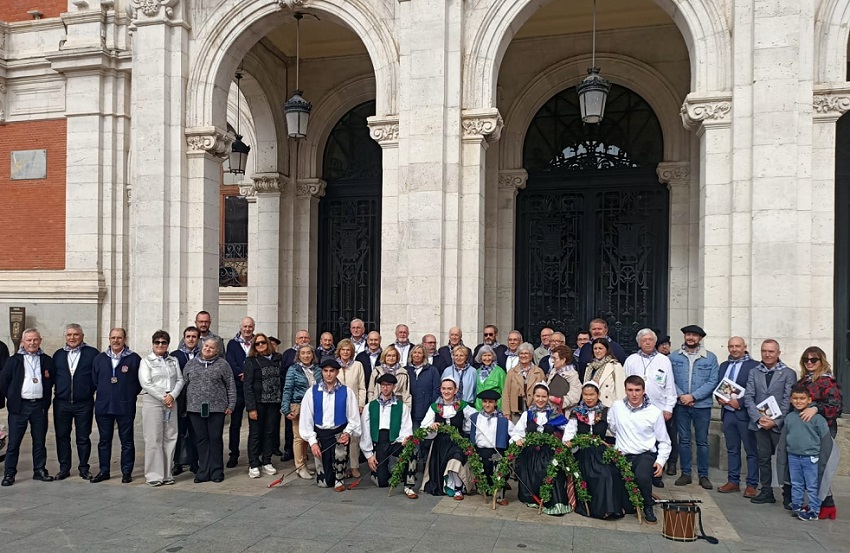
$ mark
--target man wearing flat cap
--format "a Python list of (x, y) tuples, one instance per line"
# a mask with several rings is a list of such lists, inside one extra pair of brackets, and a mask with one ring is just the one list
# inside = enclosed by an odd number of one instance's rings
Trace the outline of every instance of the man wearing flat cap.
[(716, 356), (703, 347), (702, 340), (707, 333), (697, 325), (688, 325), (681, 329), (685, 339), (681, 348), (668, 356), (672, 366), (678, 399), (674, 411), (674, 417), (678, 431), (679, 453), (682, 475), (674, 482), (678, 487), (692, 483), (691, 427), (693, 426), (697, 452), (697, 465), (700, 486), (706, 489), (712, 489), (712, 484), (708, 478), (709, 460), (708, 435), (713, 397), (713, 392), (718, 379), (719, 366)]
[[(477, 398), (482, 401), (482, 410), (470, 416), (470, 440), (474, 445), (478, 454), (482, 461), (484, 474), (491, 486), (493, 483), (493, 475), (497, 466), (509, 444), (511, 433), (514, 427), (513, 423), (497, 408), (501, 395), (499, 391), (494, 389), (487, 389), (477, 394)], [(496, 502), (503, 506), (509, 504), (505, 497), (505, 487), (502, 487)]]
[[(413, 434), (410, 409), (396, 395), (394, 389), (398, 381), (395, 375), (385, 372), (376, 379), (380, 390), (379, 396), (366, 405), (361, 416), (361, 425), (360, 450), (366, 458), (371, 472), (371, 479), (378, 487), (388, 487), (390, 476), (388, 461), (391, 456), (399, 457), (402, 452), (403, 447)], [(415, 455), (408, 463), (404, 476), (405, 483), (404, 490), (405, 496), (414, 500), (419, 496), (414, 492), (416, 461)]]
[(671, 352), (671, 339), (669, 335), (660, 336), (656, 344), (656, 350), (660, 353), (666, 356), (669, 356)]

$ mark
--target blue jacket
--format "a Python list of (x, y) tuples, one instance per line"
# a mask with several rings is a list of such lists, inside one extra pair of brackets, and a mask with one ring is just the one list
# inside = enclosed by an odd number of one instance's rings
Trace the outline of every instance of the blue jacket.
[(713, 393), (718, 381), (719, 366), (716, 356), (705, 348), (701, 347), (698, 355), (694, 362), (693, 372), (691, 374), (689, 357), (680, 350), (671, 353), (669, 358), (673, 371), (677, 395), (690, 394), (695, 398), (694, 408), (711, 408), (713, 401)]
[[(753, 359), (749, 359), (742, 363), (735, 378), (735, 382), (744, 388), (746, 387), (749, 376), (751, 370), (756, 368), (759, 363)], [(743, 394), (738, 399), (739, 409), (732, 411), (739, 420), (748, 422), (749, 418), (744, 402)], [(719, 365), (717, 384), (715, 384), (715, 388), (725, 376), (730, 362), (725, 361)], [(728, 411), (724, 406), (724, 411)]]
[[(283, 391), (281, 405), (281, 410), (282, 414), (286, 415), (290, 414), (290, 404), (301, 404), (303, 398), (310, 386), (306, 376), (295, 364), (287, 370)], [(314, 377), (316, 382), (320, 382), (322, 378), (321, 368), (317, 365), (313, 365), (313, 371)]]
[(411, 416), (414, 430), (418, 429), (430, 405), (436, 401), (440, 394), (439, 390), (441, 373), (432, 365), (426, 364), (417, 378), (415, 370), (411, 365), (407, 366), (412, 401)]
[(93, 401), (96, 387), (94, 381), (92, 371), (93, 360), (99, 355), (98, 349), (86, 345), (81, 348), (80, 354), (73, 377), (71, 375), (68, 359), (68, 352), (63, 349), (57, 350), (53, 356), (55, 368), (54, 380), (55, 390), (55, 399), (73, 402), (89, 402)]
[[(137, 353), (131, 353), (121, 359), (113, 371), (112, 361), (106, 352), (96, 355), (92, 365), (93, 380), (97, 390), (95, 405), (96, 414), (122, 416), (135, 414), (136, 410), (137, 397), (142, 390), (138, 374), (141, 358)], [(113, 372), (118, 381), (112, 384)]]

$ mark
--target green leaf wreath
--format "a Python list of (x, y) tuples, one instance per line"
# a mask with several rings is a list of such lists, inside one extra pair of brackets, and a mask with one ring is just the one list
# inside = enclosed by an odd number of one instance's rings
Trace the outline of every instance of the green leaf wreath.
[(600, 437), (596, 435), (586, 434), (577, 434), (570, 442), (572, 448), (583, 449), (589, 447), (601, 446), (606, 448), (603, 452), (602, 458), (605, 462), (613, 464), (618, 468), (628, 493), (630, 503), (634, 506), (638, 514), (642, 512), (643, 504), (643, 498), (637, 485), (635, 479), (631, 464), (621, 452), (615, 448), (610, 446)]
[(589, 502), (591, 498), (587, 485), (581, 474), (576, 460), (569, 449), (557, 438), (550, 434), (535, 432), (525, 435), (523, 447), (513, 443), (509, 446), (494, 472), (494, 493), (504, 487), (510, 474), (510, 465), (525, 448), (547, 446), (551, 448), (554, 455), (547, 467), (546, 475), (540, 485), (539, 498), (535, 496), (535, 501), (540, 505), (547, 503), (552, 498), (552, 491), (558, 471), (562, 471), (566, 476), (573, 476), (577, 500), (584, 502)]
[[(482, 461), (471, 441), (464, 437), (457, 428), (448, 424), (440, 424), (436, 432), (447, 434), (461, 450), (467, 458), (467, 465), (472, 475), (473, 483), (480, 494), (487, 495), (493, 492), (485, 476)], [(396, 465), (393, 470), (389, 481), (390, 491), (401, 484), (405, 468), (415, 454), (416, 448), (428, 437), (429, 429), (419, 428), (413, 434), (404, 447)]]

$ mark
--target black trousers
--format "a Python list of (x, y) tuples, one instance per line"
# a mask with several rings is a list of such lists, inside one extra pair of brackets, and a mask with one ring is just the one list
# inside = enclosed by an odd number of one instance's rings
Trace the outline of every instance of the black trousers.
[(8, 442), (5, 463), (5, 475), (16, 476), (20, 449), (28, 424), (33, 444), (32, 450), (33, 462), (33, 471), (45, 469), (46, 457), (47, 411), (40, 406), (42, 400), (32, 400), (22, 399), (22, 403), (20, 413), (8, 413)]
[(91, 441), (90, 437), (93, 423), (94, 401), (73, 402), (56, 399), (53, 405), (54, 428), (56, 435), (56, 447), (60, 471), (70, 471), (72, 462), (71, 447), (71, 431), (73, 425), (75, 432), (75, 438), (79, 463), (78, 467), (81, 472), (90, 470), (89, 460), (91, 453)]
[(323, 429), (315, 428), (318, 444), (322, 453), (320, 458), (316, 458), (317, 482), (324, 481), (328, 487), (333, 487), (338, 483), (342, 483), (348, 463), (349, 445), (339, 444), (338, 439), (346, 425), (341, 425), (332, 429)]
[(198, 413), (190, 411), (188, 415), (194, 429), (197, 441), (198, 457), (198, 469), (194, 479), (204, 482), (212, 480), (219, 481), (224, 480), (224, 466), (223, 453), (224, 449), (223, 434), (225, 416), (223, 412), (210, 413), (208, 417), (204, 418)]
[(640, 491), (643, 498), (645, 507), (654, 505), (654, 500), (652, 496), (652, 484), (654, 469), (654, 465), (657, 455), (655, 452), (646, 452), (638, 454), (626, 454), (626, 459), (632, 464), (632, 468), (635, 475), (635, 481)]
[[(292, 419), (284, 418), (285, 433), (284, 434), (284, 451), (293, 452), (293, 434)], [(275, 445), (275, 449), (280, 447), (280, 442), (279, 429), (276, 435)]]
[(671, 416), (670, 420), (665, 421), (665, 426), (671, 442), (671, 452), (667, 464), (674, 466), (677, 464), (679, 456), (678, 439), (678, 432), (674, 417)]
[[(395, 442), (390, 443), (389, 438), (389, 430), (379, 430), (379, 438), (378, 442), (373, 444), (375, 456), (378, 464), (377, 470), (371, 473), (377, 478), (379, 487), (388, 487), (391, 473), (389, 466), (389, 457), (399, 457), (403, 449), (403, 444)], [(403, 476), (406, 487), (415, 487), (415, 480), (416, 458), (415, 455), (408, 463)]]
[(271, 458), (274, 447), (274, 438), (276, 434), (279, 440), (279, 433), (281, 413), (277, 403), (257, 403), (257, 420), (248, 419), (249, 428), (248, 443), (248, 456), (250, 467), (255, 468), (271, 463)]
[(762, 491), (772, 493), (771, 482), (772, 484), (772, 476), (771, 459), (775, 452), (779, 442), (780, 434), (769, 430), (760, 429), (755, 432), (756, 437), (759, 472), (759, 480)]
[(238, 457), (240, 453), (239, 447), (240, 443), (240, 437), (243, 418), (245, 410), (245, 402), (243, 390), (238, 388), (235, 408), (230, 416), (229, 435), (229, 442), (228, 447), (231, 456)]
[(99, 414), (95, 417), (99, 433), (98, 450), (99, 472), (110, 473), (114, 429), (117, 423), (119, 440), (121, 445), (120, 465), (122, 475), (129, 475), (133, 472), (135, 457), (134, 432), (134, 425), (135, 413), (127, 415), (103, 415)]
[[(498, 465), (504, 453), (504, 450), (493, 448), (484, 448), (476, 446), (476, 450), (482, 462), (484, 475), (487, 479), (489, 484), (492, 485), (493, 481), (493, 476)], [(504, 499), (505, 493), (505, 488), (502, 487), (499, 494), (499, 499)]]

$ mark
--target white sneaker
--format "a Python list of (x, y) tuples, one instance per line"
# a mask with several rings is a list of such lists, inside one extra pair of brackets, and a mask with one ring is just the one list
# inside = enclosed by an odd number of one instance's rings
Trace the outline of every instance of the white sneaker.
[(328, 485), (325, 479), (322, 479), (317, 482), (317, 486), (321, 488), (327, 488), (328, 486)]
[(263, 473), (270, 476), (275, 475), (276, 475), (278, 471), (277, 470), (272, 464), (262, 465), (261, 469)]
[(296, 471), (298, 476), (303, 479), (305, 479), (309, 480), (313, 478), (313, 476), (306, 467), (301, 467)]
[(248, 473), (249, 477), (252, 478), (260, 478), (260, 469), (258, 468), (249, 468)]

